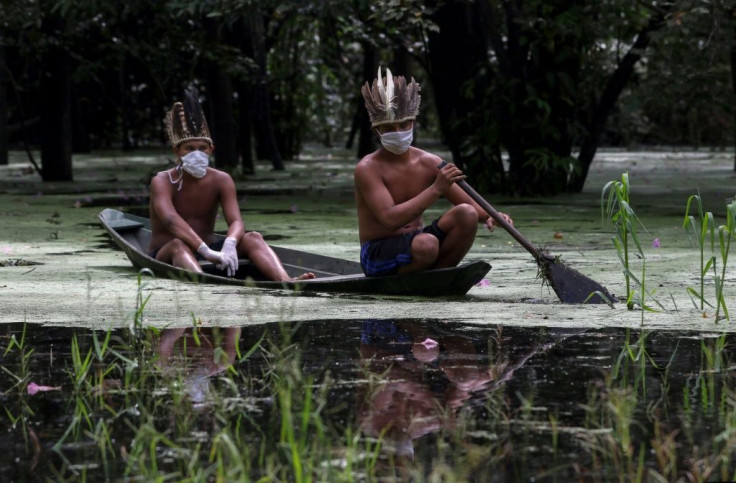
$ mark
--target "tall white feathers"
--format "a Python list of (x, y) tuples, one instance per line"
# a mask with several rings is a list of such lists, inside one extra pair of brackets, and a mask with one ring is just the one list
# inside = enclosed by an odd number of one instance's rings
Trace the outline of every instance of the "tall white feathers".
[(385, 87), (381, 74), (381, 68), (379, 65), (377, 75), (378, 90), (382, 103), (383, 109), (386, 114), (386, 120), (394, 120), (396, 116), (395, 110), (396, 106), (394, 93), (395, 89), (392, 73), (391, 73), (390, 69), (386, 68), (386, 80)]

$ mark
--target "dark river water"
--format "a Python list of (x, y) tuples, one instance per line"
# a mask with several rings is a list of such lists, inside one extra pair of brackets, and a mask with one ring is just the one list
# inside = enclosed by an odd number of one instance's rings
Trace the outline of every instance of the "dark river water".
[(470, 325), (458, 321), (402, 319), (265, 324), (230, 328), (135, 329), (93, 333), (87, 330), (12, 324), (0, 328), (1, 371), (0, 481), (60, 479), (128, 479), (310, 481), (613, 481), (731, 480), (736, 473), (736, 394), (734, 390), (734, 335), (622, 329), (591, 329)]

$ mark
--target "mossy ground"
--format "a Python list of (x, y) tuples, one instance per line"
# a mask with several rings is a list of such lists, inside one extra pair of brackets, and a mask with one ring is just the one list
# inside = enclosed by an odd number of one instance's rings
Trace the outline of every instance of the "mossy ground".
[[(122, 252), (113, 250), (96, 217), (106, 206), (145, 212), (147, 204), (146, 179), (169, 162), (164, 149), (132, 153), (101, 153), (74, 156), (74, 183), (42, 183), (20, 151), (12, 153), (11, 164), (0, 168), (0, 296), (0, 322), (21, 322), (102, 328), (127, 326), (135, 311), (139, 277)], [(647, 230), (639, 231), (647, 259), (645, 283), (666, 310), (644, 314), (643, 326), (721, 331), (732, 329), (731, 321), (714, 322), (715, 309), (694, 307), (686, 288), (699, 285), (699, 250), (689, 244), (682, 223), (688, 196), (699, 193), (719, 224), (725, 223), (726, 204), (734, 197), (733, 152), (688, 151), (604, 152), (594, 161), (584, 193), (543, 198), (515, 198), (486, 196), (498, 209), (513, 215), (517, 229), (536, 245), (544, 247), (583, 274), (605, 285), (613, 294), (624, 296), (624, 279), (611, 238), (614, 228), (601, 220), (601, 187), (628, 171), (632, 188), (631, 203)], [(429, 299), (334, 295), (301, 296), (279, 291), (200, 285), (143, 277), (144, 291), (152, 294), (144, 312), (145, 322), (159, 326), (190, 325), (195, 318), (207, 324), (231, 326), (282, 320), (344, 320), (374, 318), (427, 318), (461, 320), (491, 324), (590, 327), (642, 325), (641, 311), (629, 311), (621, 302), (616, 307), (563, 305), (537, 277), (537, 268), (531, 256), (501, 229), (492, 234), (480, 230), (468, 259), (486, 259), (493, 265), (488, 284), (474, 288), (463, 298)], [(259, 230), (271, 243), (356, 260), (359, 252), (352, 188), (353, 155), (345, 151), (311, 147), (282, 172), (273, 172), (267, 163), (258, 163), (256, 176), (235, 176), (247, 229)], [(726, 275), (726, 302), (736, 318), (736, 257)], [(712, 275), (707, 276), (706, 298), (714, 302)], [(440, 215), (444, 205), (438, 204), (426, 217)], [(641, 263), (633, 263), (633, 272), (641, 275)], [(30, 266), (17, 261), (41, 263)], [(661, 245), (652, 247), (655, 237)]]

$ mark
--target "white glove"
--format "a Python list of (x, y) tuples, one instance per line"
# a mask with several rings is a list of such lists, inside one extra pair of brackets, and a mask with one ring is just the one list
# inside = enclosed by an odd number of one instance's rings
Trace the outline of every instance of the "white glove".
[(216, 264), (222, 264), (224, 260), (224, 256), (222, 252), (213, 250), (208, 247), (206, 243), (202, 242), (197, 250), (197, 252), (200, 256), (209, 261)]
[(231, 237), (227, 237), (222, 247), (223, 260), (222, 264), (217, 267), (220, 269), (226, 271), (228, 277), (234, 276), (238, 269), (239, 264), (237, 250), (236, 246), (237, 242), (235, 238)]

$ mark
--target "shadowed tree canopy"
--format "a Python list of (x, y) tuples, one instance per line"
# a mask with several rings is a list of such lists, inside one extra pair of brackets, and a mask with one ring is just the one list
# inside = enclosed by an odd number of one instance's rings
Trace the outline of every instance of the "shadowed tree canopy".
[(527, 195), (581, 191), (599, 145), (627, 146), (644, 143), (721, 147), (734, 144), (736, 36), (733, 6), (724, 0), (654, 2), (619, 0), (478, 0), (474, 1), (318, 0), (172, 0), (165, 2), (93, 2), (78, 0), (45, 0), (36, 3), (12, 2), (5, 7), (0, 38), (0, 163), (6, 163), (8, 149), (25, 149), (34, 165), (34, 150), (40, 151), (40, 172), (44, 180), (73, 180), (72, 152), (164, 146), (163, 114), (191, 83), (198, 85), (217, 147), (216, 163), (229, 171), (255, 172), (255, 159), (270, 160), (273, 169), (285, 169), (307, 142), (354, 147), (358, 158), (375, 148), (359, 92), (361, 83), (372, 80), (380, 63), (400, 75), (414, 76), (424, 86), (419, 138), (438, 135), (478, 188)]

